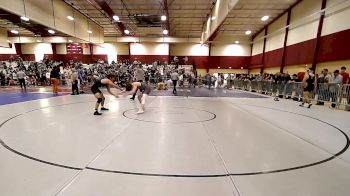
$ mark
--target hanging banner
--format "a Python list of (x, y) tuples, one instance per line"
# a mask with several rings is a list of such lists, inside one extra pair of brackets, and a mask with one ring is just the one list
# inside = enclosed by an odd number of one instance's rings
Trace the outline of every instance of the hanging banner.
[(66, 44), (67, 48), (67, 54), (83, 54), (83, 48), (82, 44), (78, 43), (68, 43)]

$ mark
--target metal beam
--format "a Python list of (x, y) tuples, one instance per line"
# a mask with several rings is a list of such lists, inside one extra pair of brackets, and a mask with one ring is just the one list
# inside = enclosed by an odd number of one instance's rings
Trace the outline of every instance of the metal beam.
[(265, 67), (265, 61), (266, 47), (267, 37), (266, 37), (268, 33), (268, 27), (265, 28), (264, 36), (265, 34), (263, 45), (263, 50), (262, 63), (261, 72), (262, 74)]
[(168, 31), (170, 35), (170, 24), (169, 19), (170, 21), (169, 13), (168, 4), (167, 0), (163, 0), (163, 11), (164, 11), (167, 18), (166, 23), (166, 28)]
[(324, 17), (325, 17), (325, 13), (324, 9), (325, 9), (327, 4), (327, 0), (322, 0), (321, 10), (323, 10), (324, 11), (320, 13), (322, 14), (320, 15), (318, 28), (316, 40), (316, 44), (313, 57), (312, 67), (316, 72), (317, 61), (319, 49), (320, 44), (320, 40), (323, 27)]
[[(113, 16), (116, 15), (105, 0), (94, 0), (101, 8), (109, 17), (113, 22)], [(122, 35), (126, 35), (124, 31), (126, 29), (125, 25), (121, 22), (117, 22), (116, 24), (118, 28)]]
[(285, 66), (286, 51), (288, 36), (289, 32), (289, 28), (291, 17), (291, 8), (290, 10), (289, 8), (288, 13), (287, 19), (286, 26), (288, 26), (285, 30), (284, 44), (283, 47), (282, 60), (280, 68), (280, 71), (282, 74)]

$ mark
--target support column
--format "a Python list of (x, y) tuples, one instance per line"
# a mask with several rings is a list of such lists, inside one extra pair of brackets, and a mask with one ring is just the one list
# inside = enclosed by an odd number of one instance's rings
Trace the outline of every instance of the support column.
[(131, 56), (131, 44), (129, 41), (128, 44), (129, 58), (128, 58), (130, 62), (131, 63), (132, 63)]
[(22, 58), (24, 61), (23, 57), (21, 45), (21, 43), (14, 43), (15, 48), (16, 52), (16, 54)]
[(322, 4), (321, 9), (322, 10), (319, 20), (318, 31), (317, 30), (316, 44), (314, 52), (313, 60), (312, 64), (312, 68), (316, 71), (316, 68), (318, 61), (317, 61), (319, 49), (320, 44), (320, 40), (323, 27), (323, 23), (325, 14), (325, 11), (323, 11), (326, 7), (327, 3), (327, 0), (322, 0)]
[(285, 64), (286, 50), (288, 38), (289, 31), (289, 27), (291, 18), (291, 9), (289, 9), (288, 12), (287, 20), (286, 24), (287, 28), (285, 30), (285, 35), (283, 48), (282, 59), (280, 67), (280, 71), (282, 74), (285, 66)]
[(212, 45), (210, 41), (208, 44), (209, 54), (208, 55), (206, 69), (207, 73), (209, 73), (210, 65), (208, 65), (212, 63), (211, 58), (211, 47)]
[(268, 33), (268, 26), (266, 26), (264, 32), (264, 38), (263, 47), (263, 51), (262, 62), (261, 73), (263, 73), (265, 65), (265, 57), (266, 47), (267, 37), (266, 37)]
[(91, 43), (89, 44), (90, 52), (90, 63), (92, 63), (94, 61), (93, 56), (93, 44)]
[(168, 44), (168, 64), (170, 64), (172, 60), (171, 58), (170, 51), (171, 51), (170, 48), (171, 44), (169, 42)]
[(52, 60), (56, 60), (54, 61), (58, 60), (57, 57), (57, 52), (56, 45), (58, 44), (54, 43), (51, 43), (52, 51)]

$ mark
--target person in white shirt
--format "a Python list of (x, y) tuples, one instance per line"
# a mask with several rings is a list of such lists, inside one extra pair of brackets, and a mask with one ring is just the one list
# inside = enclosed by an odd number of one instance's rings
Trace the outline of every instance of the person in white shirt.
[(17, 77), (22, 91), (24, 90), (26, 93), (26, 86), (25, 79), (26, 75), (25, 73), (21, 68), (17, 73)]
[(176, 88), (177, 82), (179, 79), (179, 73), (178, 75), (177, 71), (174, 71), (171, 75), (171, 79), (173, 83), (173, 94), (176, 94)]
[(78, 73), (74, 67), (70, 73), (69, 78), (72, 84), (72, 94), (70, 95), (79, 95), (78, 82)]

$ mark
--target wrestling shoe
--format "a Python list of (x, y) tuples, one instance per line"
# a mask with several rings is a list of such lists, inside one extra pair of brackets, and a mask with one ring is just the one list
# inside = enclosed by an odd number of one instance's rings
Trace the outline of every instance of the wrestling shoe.
[(102, 107), (101, 110), (105, 110), (105, 111), (109, 110), (109, 109)]
[(139, 114), (143, 114), (145, 112), (142, 110), (140, 110), (136, 113)]
[(102, 113), (99, 113), (97, 110), (96, 112), (95, 110), (94, 115), (102, 115)]

